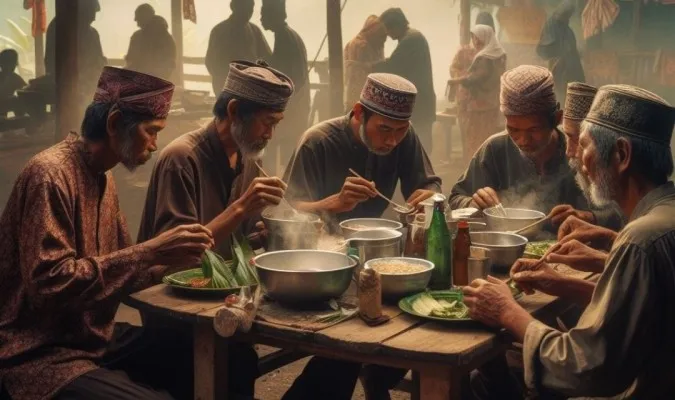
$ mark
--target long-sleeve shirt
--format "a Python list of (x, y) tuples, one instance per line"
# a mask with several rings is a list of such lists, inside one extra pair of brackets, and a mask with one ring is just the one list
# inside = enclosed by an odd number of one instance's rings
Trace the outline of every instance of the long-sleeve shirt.
[(526, 208), (548, 213), (557, 205), (567, 204), (579, 210), (592, 210), (595, 216), (597, 224), (617, 230), (623, 226), (623, 217), (618, 209), (614, 206), (593, 210), (575, 180), (575, 172), (570, 168), (565, 152), (566, 146), (565, 135), (558, 130), (558, 147), (552, 158), (544, 164), (544, 174), (539, 174), (533, 162), (522, 154), (506, 132), (493, 135), (484, 143), (471, 160), (467, 169), (452, 189), (449, 198), (450, 209), (466, 208), (470, 206), (473, 194), (481, 188), (488, 187), (494, 189), (505, 207)]
[(164, 21), (154, 20), (146, 27), (135, 32), (131, 37), (128, 51), (125, 58), (127, 63), (126, 68), (158, 77), (171, 81), (177, 64), (175, 43), (172, 37), (162, 23)]
[(675, 307), (675, 186), (670, 182), (651, 191), (639, 202), (630, 219), (630, 223), (621, 231), (612, 248), (603, 273), (598, 282), (589, 305), (585, 310), (575, 328), (565, 334), (536, 321), (527, 327), (524, 343), (525, 382), (533, 390), (551, 390), (569, 397), (627, 399), (675, 399), (675, 365), (672, 360), (675, 349), (675, 316), (672, 311)]
[[(417, 189), (441, 190), (441, 179), (436, 176), (426, 153), (412, 127), (403, 140), (389, 155), (379, 156), (372, 153), (356, 138), (350, 124), (351, 114), (348, 115), (323, 122), (311, 128), (304, 134), (294, 155), (292, 163), (286, 168), (284, 180), (289, 184), (287, 197), (296, 201), (318, 201), (335, 194), (339, 193), (347, 177), (352, 176), (349, 172), (350, 167), (366, 179), (373, 181), (380, 192), (391, 199), (400, 179), (402, 195), (407, 198)], [(378, 197), (370, 199), (358, 205), (351, 211), (328, 217), (340, 221), (352, 218), (380, 217), (389, 205), (386, 201)]]
[(64, 141), (36, 155), (19, 175), (0, 220), (0, 380), (14, 400), (48, 398), (63, 386), (79, 376), (97, 368), (95, 361), (103, 355), (112, 338), (115, 314), (122, 299), (135, 290), (152, 285), (152, 279), (142, 246), (129, 247), (131, 243), (125, 219), (120, 210), (112, 173), (94, 173), (87, 163), (83, 143), (72, 135)]

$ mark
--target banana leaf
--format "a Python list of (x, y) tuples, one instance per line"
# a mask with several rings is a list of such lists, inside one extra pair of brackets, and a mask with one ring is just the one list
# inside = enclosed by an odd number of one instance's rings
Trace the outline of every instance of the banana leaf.
[(32, 48), (32, 42), (30, 36), (23, 31), (20, 26), (11, 19), (7, 18), (6, 21), (9, 26), (12, 33), (13, 38), (16, 42), (20, 44), (23, 49), (28, 50)]
[(254, 254), (247, 239), (245, 238), (240, 242), (236, 239), (235, 235), (232, 235), (232, 249), (234, 274), (238, 284), (242, 286), (247, 286), (257, 284), (258, 280), (257, 274), (249, 262), (253, 258)]

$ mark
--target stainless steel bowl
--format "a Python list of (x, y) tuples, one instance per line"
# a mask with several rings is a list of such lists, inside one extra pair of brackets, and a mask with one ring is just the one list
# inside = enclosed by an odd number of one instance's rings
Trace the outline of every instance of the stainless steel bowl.
[[(513, 232), (539, 221), (547, 216), (543, 213), (538, 211), (525, 209), (505, 208), (506, 213), (506, 217), (502, 216), (496, 208), (490, 208), (483, 211), (489, 231), (504, 232)], [(536, 235), (541, 231), (543, 224), (539, 224), (529, 229), (526, 236), (529, 237)]]
[(269, 297), (281, 302), (292, 303), (320, 302), (340, 297), (349, 287), (357, 261), (347, 255), (335, 252), (312, 250), (271, 251), (253, 258), (262, 286)]
[(382, 287), (382, 296), (388, 299), (397, 300), (407, 295), (422, 292), (427, 288), (434, 266), (432, 262), (423, 259), (400, 257), (389, 257), (370, 260), (365, 264), (365, 268), (371, 268), (379, 263), (396, 262), (404, 262), (422, 266), (427, 268), (423, 271), (407, 274), (388, 274), (380, 272)]
[(369, 230), (380, 228), (391, 229), (396, 230), (403, 233), (403, 224), (396, 221), (379, 218), (356, 218), (342, 221), (339, 225), (346, 240), (350, 238), (360, 231)]
[(261, 216), (268, 233), (266, 250), (271, 251), (305, 249), (316, 249), (321, 231), (323, 225), (319, 217), (311, 214), (301, 213), (297, 213), (288, 208), (284, 209), (280, 207), (272, 207), (264, 210)]
[(504, 269), (505, 268), (510, 268), (517, 259), (523, 256), (528, 239), (522, 236), (510, 233), (502, 232), (470, 232), (472, 246), (487, 248), (489, 251), (489, 256), (493, 267)]

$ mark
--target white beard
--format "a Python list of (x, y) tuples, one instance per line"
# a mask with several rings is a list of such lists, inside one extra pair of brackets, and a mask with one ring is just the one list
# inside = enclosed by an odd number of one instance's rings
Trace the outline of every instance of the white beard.
[(391, 153), (391, 151), (385, 151), (387, 152), (376, 150), (374, 149), (371, 142), (365, 133), (365, 125), (361, 123), (359, 130), (359, 134), (362, 141), (369, 151), (379, 156), (385, 156)]
[(258, 160), (262, 158), (265, 152), (265, 148), (267, 144), (267, 141), (263, 141), (258, 143), (251, 143), (248, 139), (250, 135), (247, 128), (247, 124), (237, 122), (233, 122), (231, 126), (231, 133), (234, 140), (242, 154), (242, 157), (252, 160)]
[(598, 170), (597, 175), (597, 182), (590, 181), (590, 186), (588, 194), (593, 204), (598, 207), (604, 207), (610, 204), (613, 200), (614, 191), (611, 183), (612, 179), (608, 169), (603, 168)]
[(579, 160), (575, 159), (570, 159), (568, 162), (570, 167), (575, 173), (575, 181), (577, 185), (582, 191), (589, 201), (590, 200), (588, 196), (590, 192), (590, 182), (588, 178), (584, 175), (581, 172), (580, 164)]

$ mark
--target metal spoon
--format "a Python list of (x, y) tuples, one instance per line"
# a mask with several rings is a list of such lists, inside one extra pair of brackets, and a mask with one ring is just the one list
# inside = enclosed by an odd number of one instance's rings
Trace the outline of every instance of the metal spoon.
[[(417, 210), (413, 207), (409, 206), (405, 207), (393, 201), (384, 195), (375, 188), (375, 191), (377, 195), (388, 202), (393, 206), (395, 211), (402, 214), (409, 214)], [(359, 178), (365, 179), (355, 171), (349, 167), (349, 172), (353, 175)]]
[[(290, 204), (285, 197), (282, 197), (282, 202), (284, 202), (290, 209), (296, 215), (301, 215), (301, 213)], [(262, 166), (257, 163), (259, 162), (255, 162), (256, 166), (263, 176), (268, 178), (271, 176), (270, 175), (266, 173)]]

